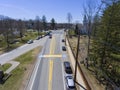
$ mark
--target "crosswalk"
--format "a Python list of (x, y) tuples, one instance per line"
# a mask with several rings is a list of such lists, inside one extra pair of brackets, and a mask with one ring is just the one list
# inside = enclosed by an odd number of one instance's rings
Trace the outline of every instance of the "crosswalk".
[(54, 55), (49, 54), (47, 55), (41, 55), (38, 57), (49, 58), (62, 58), (63, 56), (63, 58), (67, 57), (65, 54), (61, 55), (62, 54)]

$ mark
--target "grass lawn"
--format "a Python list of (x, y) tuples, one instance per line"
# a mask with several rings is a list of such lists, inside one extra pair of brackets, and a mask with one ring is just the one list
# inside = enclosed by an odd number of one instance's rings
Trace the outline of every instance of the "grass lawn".
[(35, 65), (36, 58), (41, 49), (41, 47), (38, 47), (22, 55), (15, 59), (15, 61), (21, 62), (20, 63), (20, 65), (10, 73), (12, 73), (12, 76), (2, 85), (0, 85), (0, 90), (24, 90), (25, 86), (25, 84), (26, 84), (29, 77), (33, 69), (34, 63)]
[(7, 63), (5, 64), (1, 66), (0, 65), (0, 70), (5, 71), (12, 66), (10, 65), (12, 64)]
[(72, 30), (72, 29), (68, 31), (69, 35), (75, 35), (75, 30)]

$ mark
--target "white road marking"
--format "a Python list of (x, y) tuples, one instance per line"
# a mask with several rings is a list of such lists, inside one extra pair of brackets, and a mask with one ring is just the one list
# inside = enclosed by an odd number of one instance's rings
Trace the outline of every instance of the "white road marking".
[(32, 90), (34, 82), (35, 82), (35, 78), (37, 74), (38, 68), (41, 60), (38, 59), (37, 64), (36, 64), (33, 72), (33, 74), (34, 72), (33, 79), (30, 86), (30, 90)]

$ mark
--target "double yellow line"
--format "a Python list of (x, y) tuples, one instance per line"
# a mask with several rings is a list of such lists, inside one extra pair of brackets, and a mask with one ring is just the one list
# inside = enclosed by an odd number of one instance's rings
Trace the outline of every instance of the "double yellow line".
[[(48, 90), (51, 90), (52, 88), (52, 80), (53, 68), (53, 60), (50, 60), (49, 63), (49, 75), (48, 86)], [(53, 55), (54, 54), (55, 46), (55, 37), (53, 37), (50, 44), (50, 55)]]
[(48, 86), (48, 90), (51, 90), (52, 88), (52, 79), (53, 67), (53, 60), (50, 60), (49, 65), (49, 77)]
[(53, 55), (54, 54), (55, 46), (55, 37), (53, 35), (53, 37), (50, 44), (50, 55)]

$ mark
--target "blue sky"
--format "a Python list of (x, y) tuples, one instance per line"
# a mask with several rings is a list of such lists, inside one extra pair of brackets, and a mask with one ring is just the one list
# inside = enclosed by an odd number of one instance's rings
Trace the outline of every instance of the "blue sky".
[[(55, 18), (56, 22), (67, 22), (67, 13), (70, 12), (72, 14), (73, 20), (72, 22), (76, 22), (77, 21), (82, 22), (83, 12), (84, 14), (83, 10), (83, 6), (86, 4), (84, 3), (89, 1), (87, 0), (0, 0), (0, 15), (3, 15), (11, 17), (17, 19), (35, 19), (36, 16), (39, 16), (41, 18), (44, 14), (46, 17), (48, 22), (49, 20), (50, 22), (51, 18)], [(94, 0), (92, 1), (96, 1), (97, 4), (99, 4), (100, 0)]]

